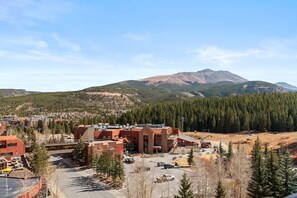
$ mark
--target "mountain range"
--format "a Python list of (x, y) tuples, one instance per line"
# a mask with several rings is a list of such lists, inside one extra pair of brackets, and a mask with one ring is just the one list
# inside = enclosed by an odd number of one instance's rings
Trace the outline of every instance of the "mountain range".
[(4, 89), (0, 90), (0, 111), (20, 113), (24, 112), (27, 114), (40, 112), (85, 111), (96, 113), (114, 114), (138, 106), (160, 102), (165, 102), (205, 97), (222, 97), (232, 95), (258, 93), (284, 92), (297, 91), (297, 87), (284, 83), (280, 83), (274, 84), (262, 81), (250, 81), (237, 75), (227, 71), (215, 71), (208, 69), (195, 72), (182, 72), (170, 75), (157, 76), (138, 80), (130, 80), (102, 86), (92, 87), (77, 91), (64, 92), (39, 93), (22, 90)]

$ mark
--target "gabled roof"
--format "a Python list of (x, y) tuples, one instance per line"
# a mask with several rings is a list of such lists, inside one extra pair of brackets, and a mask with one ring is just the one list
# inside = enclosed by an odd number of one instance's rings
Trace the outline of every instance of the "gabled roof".
[(178, 138), (189, 142), (193, 142), (197, 143), (197, 140), (189, 136), (183, 135), (179, 135)]

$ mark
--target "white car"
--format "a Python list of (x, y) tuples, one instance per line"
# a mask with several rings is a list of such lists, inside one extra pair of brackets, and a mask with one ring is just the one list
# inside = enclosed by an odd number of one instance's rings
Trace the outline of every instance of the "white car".
[(168, 174), (164, 174), (162, 177), (163, 180), (166, 181), (171, 181), (175, 180), (175, 176)]

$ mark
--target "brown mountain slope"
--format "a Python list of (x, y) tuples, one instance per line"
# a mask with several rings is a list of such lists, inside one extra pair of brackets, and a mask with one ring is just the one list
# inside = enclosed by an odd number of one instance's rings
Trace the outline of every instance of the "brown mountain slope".
[(184, 72), (178, 73), (171, 75), (167, 75), (151, 77), (139, 80), (140, 81), (148, 81), (146, 85), (153, 85), (170, 84), (185, 85), (198, 84), (196, 83), (203, 84), (209, 84), (226, 81), (228, 82), (239, 83), (247, 82), (248, 80), (245, 79), (237, 75), (227, 71), (214, 71), (209, 69), (205, 69), (205, 70), (194, 72)]

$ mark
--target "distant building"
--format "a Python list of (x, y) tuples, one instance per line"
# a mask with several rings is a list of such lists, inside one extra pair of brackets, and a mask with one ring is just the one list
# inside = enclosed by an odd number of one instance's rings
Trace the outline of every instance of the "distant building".
[(0, 157), (11, 158), (11, 157), (20, 156), (24, 154), (25, 152), (25, 146), (23, 142), (18, 138), (14, 135), (10, 136), (0, 136)]
[(2, 122), (0, 122), (0, 135), (4, 134), (5, 131), (6, 133), (7, 127), (6, 123)]
[(25, 120), (25, 125), (28, 127), (35, 127), (39, 124), (38, 123), (40, 119), (42, 121), (44, 126), (47, 126), (49, 123), (49, 118), (47, 116), (41, 115), (36, 115), (28, 117), (26, 121)]

